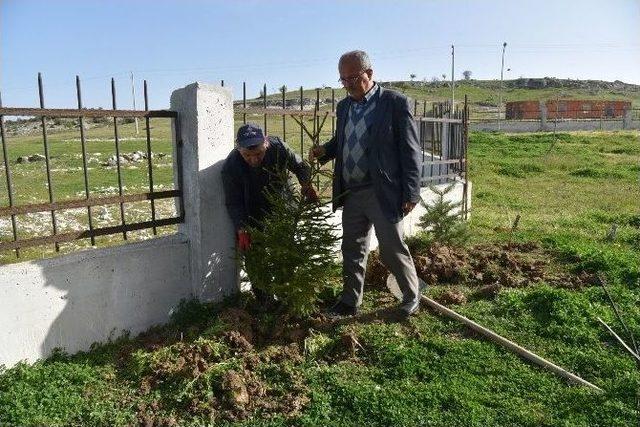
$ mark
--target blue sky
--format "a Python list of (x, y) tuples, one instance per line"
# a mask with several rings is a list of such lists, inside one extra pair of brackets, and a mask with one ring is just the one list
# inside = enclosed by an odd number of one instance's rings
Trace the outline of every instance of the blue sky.
[(475, 79), (499, 78), (502, 42), (507, 41), (505, 68), (511, 68), (504, 78), (555, 76), (561, 78), (617, 80), (640, 84), (640, 0), (530, 1), (375, 1), (299, 1), (91, 0), (0, 0), (0, 86), (4, 106), (38, 106), (36, 73), (43, 72), (47, 107), (75, 107), (75, 74), (81, 75), (85, 107), (110, 107), (110, 77), (116, 78), (120, 108), (131, 108), (130, 70), (135, 73), (138, 106), (142, 105), (141, 80), (148, 79), (151, 108), (167, 108), (171, 91), (197, 80), (217, 83), (222, 79), (241, 97), (242, 80), (247, 82), (249, 96), (256, 96), (264, 82), (270, 91), (286, 83), (287, 87), (337, 85), (337, 59), (342, 52), (356, 48), (367, 50), (373, 59), (375, 76), (381, 80), (407, 80), (412, 72), (420, 79), (445, 74), (450, 78), (450, 44), (456, 44), (456, 77), (460, 79), (463, 69), (471, 70)]

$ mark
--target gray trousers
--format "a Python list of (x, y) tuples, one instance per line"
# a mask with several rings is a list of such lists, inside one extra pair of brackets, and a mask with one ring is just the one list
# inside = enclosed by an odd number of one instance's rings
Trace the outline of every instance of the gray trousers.
[(350, 306), (359, 306), (362, 302), (365, 273), (369, 249), (372, 225), (379, 243), (379, 250), (381, 259), (385, 265), (395, 277), (402, 292), (404, 303), (414, 301), (419, 298), (419, 283), (414, 264), (408, 248), (403, 239), (402, 221), (393, 225), (384, 215), (372, 188), (368, 188), (354, 191), (346, 195), (342, 216), (343, 236), (342, 240), (343, 270), (343, 291), (341, 301)]

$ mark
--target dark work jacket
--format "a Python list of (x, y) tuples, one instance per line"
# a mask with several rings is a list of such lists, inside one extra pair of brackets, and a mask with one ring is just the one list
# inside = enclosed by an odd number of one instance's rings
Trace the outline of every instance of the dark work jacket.
[(278, 137), (269, 137), (269, 145), (261, 166), (253, 168), (245, 162), (236, 148), (226, 158), (221, 172), (225, 196), (225, 205), (236, 229), (244, 228), (248, 225), (258, 225), (270, 208), (264, 192), (268, 188), (272, 191), (286, 191), (286, 185), (279, 177), (285, 175), (287, 170), (293, 172), (301, 183), (310, 181), (310, 167), (284, 143)]
[[(416, 127), (407, 98), (400, 93), (380, 87), (380, 92), (372, 122), (368, 128), (364, 138), (365, 152), (367, 156), (373, 189), (385, 216), (391, 223), (397, 223), (403, 218), (402, 205), (405, 202), (419, 203), (420, 198), (421, 164), (422, 156)], [(334, 210), (343, 205), (345, 193), (342, 177), (343, 160), (342, 158), (345, 126), (352, 100), (348, 97), (338, 103), (336, 112), (337, 118), (336, 132), (333, 138), (324, 145), (326, 155), (318, 160), (325, 162), (335, 158), (333, 182), (333, 206)]]

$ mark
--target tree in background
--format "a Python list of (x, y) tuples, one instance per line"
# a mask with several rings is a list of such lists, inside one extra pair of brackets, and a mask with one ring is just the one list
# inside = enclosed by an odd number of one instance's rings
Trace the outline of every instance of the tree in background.
[(416, 76), (416, 74), (412, 74), (414, 73), (410, 74), (410, 80), (413, 81), (415, 80)]
[(466, 70), (462, 73), (465, 80), (470, 80), (472, 73), (472, 71), (468, 70)]

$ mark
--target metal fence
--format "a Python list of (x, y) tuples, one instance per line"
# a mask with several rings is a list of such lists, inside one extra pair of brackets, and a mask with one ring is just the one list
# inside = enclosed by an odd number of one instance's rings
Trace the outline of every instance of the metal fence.
[(464, 103), (453, 108), (450, 103), (434, 103), (429, 113), (423, 105), (422, 116), (413, 115), (418, 125), (418, 133), (422, 151), (422, 185), (426, 186), (461, 181), (463, 186), (463, 193), (461, 209), (462, 216), (466, 219), (468, 215), (468, 168), (467, 164), (468, 142), (468, 120), (469, 114), (467, 98), (465, 95)]
[[(175, 174), (179, 181), (173, 184), (174, 189), (165, 190), (154, 187), (154, 171), (150, 120), (156, 118), (171, 119), (172, 135), (180, 135), (177, 112), (165, 110), (149, 110), (147, 82), (144, 82), (145, 111), (117, 109), (115, 81), (111, 80), (112, 110), (83, 108), (80, 79), (76, 77), (77, 109), (45, 109), (42, 77), (38, 75), (39, 108), (3, 107), (0, 96), (0, 129), (5, 183), (6, 195), (0, 190), (0, 200), (5, 199), (8, 203), (0, 203), (0, 220), (9, 220), (10, 235), (0, 233), (0, 255), (12, 250), (19, 259), (22, 248), (51, 245), (59, 252), (61, 243), (85, 240), (96, 246), (96, 237), (121, 235), (121, 241), (129, 240), (129, 232), (151, 229), (156, 236), (159, 227), (175, 225), (184, 221), (181, 178), (182, 174), (181, 141), (176, 141), (173, 165), (178, 168)], [(249, 120), (261, 122), (267, 134), (278, 135), (305, 158), (310, 146), (326, 141), (336, 133), (336, 107), (338, 100), (345, 96), (345, 92), (331, 88), (306, 90), (301, 86), (293, 98), (283, 85), (279, 94), (267, 95), (267, 85), (263, 87), (260, 98), (247, 99), (246, 84), (243, 84), (243, 98), (234, 105), (236, 128)], [(417, 126), (422, 153), (422, 185), (426, 186), (459, 180), (464, 184), (463, 215), (467, 215), (467, 186), (468, 106), (465, 96), (465, 103), (454, 110), (446, 103), (414, 102), (413, 111)], [(42, 143), (48, 202), (26, 203), (15, 199), (16, 184), (13, 179), (14, 165), (9, 156), (11, 137), (7, 135), (5, 117), (38, 117), (42, 136)], [(49, 134), (50, 121), (62, 118), (71, 119), (77, 122), (82, 163), (82, 197), (63, 198), (56, 191), (60, 183), (52, 174)], [(117, 195), (99, 196), (92, 191), (88, 162), (86, 119), (112, 120), (112, 140), (117, 181)], [(118, 120), (124, 118), (144, 119), (146, 174), (148, 191), (129, 192), (124, 186), (121, 139)], [(22, 230), (16, 218), (30, 213), (49, 216), (50, 233), (38, 233)], [(84, 226), (72, 231), (60, 229), (58, 219), (63, 211), (85, 209)], [(149, 202), (150, 220), (128, 222), (125, 215), (130, 203)], [(118, 210), (118, 225), (101, 226), (96, 224), (94, 208), (108, 206)], [(333, 167), (332, 163), (316, 169), (316, 185), (321, 195), (328, 196)], [(157, 218), (156, 201), (174, 198), (177, 212), (169, 217)]]
[[(180, 135), (176, 112), (164, 110), (149, 110), (147, 84), (144, 80), (144, 94), (145, 106), (144, 111), (117, 109), (115, 81), (111, 80), (112, 110), (88, 109), (83, 107), (80, 78), (76, 76), (77, 109), (45, 109), (42, 77), (38, 74), (38, 87), (40, 108), (21, 108), (3, 107), (0, 97), (0, 130), (8, 206), (0, 206), (0, 218), (11, 218), (11, 239), (0, 238), (0, 251), (14, 250), (16, 257), (20, 257), (20, 249), (29, 247), (53, 244), (56, 252), (60, 251), (60, 243), (89, 238), (93, 246), (97, 236), (122, 234), (122, 239), (127, 241), (129, 232), (151, 228), (156, 236), (158, 227), (167, 226), (183, 222), (184, 218), (181, 183), (177, 183), (177, 188), (171, 190), (157, 191), (154, 187), (154, 174), (151, 131), (150, 122), (152, 118), (166, 118), (171, 119), (175, 135)], [(13, 179), (13, 165), (9, 158), (9, 138), (6, 131), (5, 116), (40, 118), (48, 194), (48, 202), (20, 204), (14, 198), (16, 188)], [(57, 182), (52, 176), (48, 119), (71, 118), (78, 122), (83, 176), (83, 197), (61, 200), (56, 199)], [(115, 153), (117, 181), (117, 195), (103, 197), (93, 195), (91, 191), (88, 163), (86, 130), (85, 121), (89, 118), (113, 119), (113, 148)], [(148, 191), (126, 194), (123, 177), (121, 145), (118, 118), (140, 118), (145, 120), (146, 153), (140, 157), (146, 159), (147, 165)], [(49, 212), (52, 233), (48, 235), (31, 235), (34, 233), (22, 233), (16, 221), (18, 215)], [(78, 208), (86, 209), (86, 228), (78, 230), (61, 232), (58, 225), (58, 215), (63, 211)], [(95, 216), (92, 208), (108, 205), (119, 205), (119, 224), (105, 227), (95, 227)], [(151, 219), (147, 221), (127, 222), (125, 215), (128, 203), (149, 201)], [(158, 218), (156, 211), (156, 200), (176, 198), (178, 214), (165, 218)], [(178, 160), (174, 163), (178, 168), (177, 176), (181, 178), (181, 141), (177, 141), (175, 155)]]
[[(346, 95), (344, 91), (337, 91), (331, 88), (306, 90), (300, 86), (294, 99), (283, 85), (278, 95), (267, 95), (267, 84), (264, 85), (259, 98), (247, 99), (246, 83), (243, 83), (243, 98), (234, 105), (236, 127), (251, 120), (261, 122), (267, 134), (277, 134), (304, 157), (311, 146), (325, 142), (336, 133), (336, 107), (338, 99)], [(422, 185), (439, 184), (460, 180), (463, 184), (463, 194), (462, 211), (465, 219), (467, 215), (467, 198), (468, 184), (467, 171), (468, 123), (469, 111), (466, 96), (463, 102), (453, 109), (449, 103), (432, 103), (414, 100), (413, 108), (422, 154)], [(333, 168), (333, 161), (330, 167), (326, 166), (318, 171), (316, 185), (323, 196), (328, 197), (328, 186)], [(294, 121), (293, 125), (288, 120)]]

